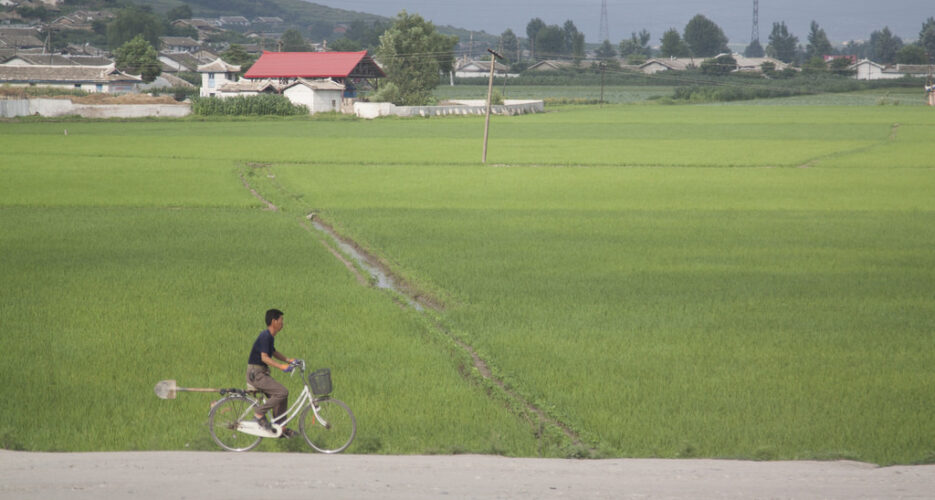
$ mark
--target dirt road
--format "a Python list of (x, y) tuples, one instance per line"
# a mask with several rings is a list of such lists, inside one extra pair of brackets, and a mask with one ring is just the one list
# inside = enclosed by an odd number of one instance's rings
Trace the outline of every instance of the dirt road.
[(37, 453), (0, 450), (0, 499), (176, 499), (221, 498), (230, 499), (289, 498), (353, 499), (495, 498), (522, 499), (543, 498), (743, 498), (849, 499), (864, 498), (935, 498), (935, 466), (906, 466), (882, 468), (855, 462), (756, 462), (713, 460), (668, 460), (634, 459), (588, 460), (523, 459), (470, 455), (444, 456), (406, 456), (326, 455), (307, 453), (145, 452), (85, 453)]

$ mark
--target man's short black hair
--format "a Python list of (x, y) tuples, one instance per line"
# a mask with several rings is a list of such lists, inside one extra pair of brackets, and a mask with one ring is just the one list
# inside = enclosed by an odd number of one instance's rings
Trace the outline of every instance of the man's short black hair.
[(277, 309), (270, 309), (266, 311), (265, 320), (266, 326), (270, 326), (273, 321), (283, 316), (284, 314), (283, 312)]

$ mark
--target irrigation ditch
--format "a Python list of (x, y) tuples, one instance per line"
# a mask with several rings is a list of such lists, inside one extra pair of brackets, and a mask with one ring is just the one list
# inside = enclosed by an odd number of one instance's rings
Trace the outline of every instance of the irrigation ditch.
[[(415, 310), (433, 331), (470, 358), (473, 370), (459, 366), (459, 373), (471, 383), (476, 376), (487, 389), (488, 397), (503, 400), (511, 409), (532, 426), (538, 439), (543, 439), (549, 428), (556, 430), (570, 443), (571, 454), (579, 458), (595, 457), (599, 454), (596, 449), (584, 443), (580, 436), (567, 424), (554, 417), (516, 391), (493, 371), (490, 366), (471, 345), (456, 335), (446, 326), (438, 315), (444, 308), (440, 301), (422, 291), (392, 270), (388, 263), (345, 235), (341, 234), (315, 211), (308, 213), (298, 221), (299, 226), (315, 236), (322, 245), (353, 274), (359, 284), (384, 290), (398, 306)], [(264, 210), (280, 212), (279, 208), (252, 186), (242, 170), (239, 177), (245, 188), (266, 206)], [(270, 164), (248, 163), (247, 168), (263, 172), (270, 179), (274, 179)], [(280, 192), (289, 195), (281, 184), (274, 183)]]

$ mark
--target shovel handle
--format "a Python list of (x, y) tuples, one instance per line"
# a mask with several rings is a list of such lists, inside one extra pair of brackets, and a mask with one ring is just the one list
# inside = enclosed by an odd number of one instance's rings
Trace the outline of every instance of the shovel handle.
[(176, 387), (175, 391), (197, 392), (219, 392), (220, 390), (221, 389), (207, 388), (190, 388)]

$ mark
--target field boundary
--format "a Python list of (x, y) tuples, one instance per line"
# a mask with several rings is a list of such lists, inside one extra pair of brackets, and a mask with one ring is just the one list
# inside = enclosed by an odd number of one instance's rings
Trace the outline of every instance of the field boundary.
[[(396, 273), (384, 262), (362, 247), (359, 243), (337, 232), (332, 225), (322, 220), (318, 214), (312, 213), (305, 218), (314, 222), (315, 228), (331, 237), (336, 241), (352, 247), (356, 254), (351, 259), (362, 259), (366, 261), (356, 263), (368, 271), (375, 268), (400, 286), (383, 287), (403, 296), (408, 304), (399, 304), (411, 307), (428, 319), (435, 331), (451, 341), (471, 358), (473, 367), (481, 378), (494, 385), (508, 398), (520, 404), (525, 413), (534, 415), (539, 424), (545, 424), (556, 428), (577, 447), (583, 447), (583, 442), (570, 426), (549, 415), (543, 410), (509, 387), (505, 381), (495, 375), (489, 365), (472, 346), (455, 335), (439, 321), (431, 316), (426, 309), (439, 311), (443, 309), (438, 301), (414, 288), (404, 279)], [(356, 266), (350, 264), (348, 257), (326, 244), (333, 255), (345, 264), (358, 277), (358, 282), (367, 286), (373, 286), (375, 282), (379, 283), (383, 278), (371, 275), (372, 280), (363, 280)], [(462, 371), (462, 375), (469, 379), (470, 374)], [(596, 450), (589, 450), (592, 455)]]
[(838, 151), (818, 156), (811, 159), (802, 164), (798, 165), (797, 168), (809, 168), (814, 167), (817, 162), (827, 159), (866, 152), (893, 142), (897, 139), (897, 133), (901, 125), (900, 123), (895, 123), (891, 125), (889, 135), (885, 138), (875, 143), (853, 149), (842, 151)]

